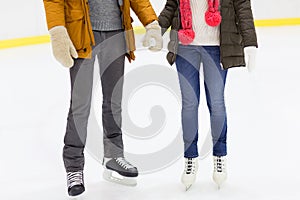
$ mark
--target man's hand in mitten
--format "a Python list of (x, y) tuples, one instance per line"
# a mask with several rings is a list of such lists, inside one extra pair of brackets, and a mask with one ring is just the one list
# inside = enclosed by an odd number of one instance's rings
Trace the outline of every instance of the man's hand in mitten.
[(61, 63), (64, 66), (70, 68), (74, 65), (74, 62), (73, 58), (78, 58), (78, 55), (76, 50), (71, 40), (65, 27), (63, 26), (56, 26), (49, 30), (50, 35), (51, 39), (52, 48), (53, 54), (57, 61)]
[[(146, 33), (143, 42), (143, 46), (145, 47), (149, 47), (149, 50), (154, 51), (159, 51), (162, 49), (163, 45), (163, 41), (161, 33), (161, 28), (158, 22), (159, 21), (154, 21), (146, 26), (145, 25), (146, 31)], [(152, 44), (152, 43), (153, 39), (154, 41), (155, 44)]]

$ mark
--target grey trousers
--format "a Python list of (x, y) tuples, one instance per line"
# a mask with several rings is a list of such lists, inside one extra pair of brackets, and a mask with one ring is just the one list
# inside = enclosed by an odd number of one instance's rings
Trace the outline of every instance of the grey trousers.
[(84, 166), (84, 151), (87, 135), (88, 118), (90, 113), (92, 93), (93, 83), (93, 77), (95, 58), (97, 56), (100, 69), (100, 74), (103, 98), (102, 107), (103, 138), (104, 146), (104, 156), (112, 158), (123, 156), (123, 146), (121, 124), (121, 107), (123, 83), (125, 52), (126, 51), (124, 34), (122, 30), (117, 31), (108, 31), (104, 32), (100, 31), (94, 31), (94, 34), (96, 45), (93, 49), (93, 55), (91, 59), (76, 59), (74, 66), (70, 69), (71, 87), (71, 99), (69, 112), (67, 122), (66, 134), (64, 139), (63, 158), (65, 167), (67, 172), (83, 170)]

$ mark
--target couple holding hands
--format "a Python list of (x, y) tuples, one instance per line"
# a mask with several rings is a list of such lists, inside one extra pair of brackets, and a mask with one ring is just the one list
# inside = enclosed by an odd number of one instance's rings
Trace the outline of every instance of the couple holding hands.
[[(69, 197), (76, 197), (85, 191), (83, 171), (84, 167), (84, 150), (87, 134), (87, 125), (91, 104), (94, 64), (96, 56), (99, 64), (103, 98), (102, 111), (104, 154), (103, 165), (105, 169), (104, 174), (104, 179), (127, 185), (136, 185), (136, 178), (139, 170), (124, 158), (121, 124), (121, 108), (125, 60), (126, 56), (130, 62), (135, 59), (135, 40), (130, 13), (131, 8), (147, 30), (142, 44), (149, 47), (150, 51), (158, 51), (162, 49), (162, 36), (170, 26), (171, 28), (167, 59), (170, 65), (176, 64), (182, 98), (182, 123), (184, 146), (185, 167), (181, 179), (187, 190), (195, 182), (198, 166), (198, 111), (200, 91), (199, 72), (200, 64), (203, 64), (204, 81), (207, 104), (210, 114), (211, 130), (213, 146), (213, 160), (214, 164), (213, 179), (219, 187), (226, 179), (227, 131), (227, 119), (224, 98), (224, 91), (228, 68), (246, 66), (250, 70), (254, 69), (257, 41), (250, 0), (167, 0), (164, 8), (157, 18), (149, 0), (44, 0), (44, 4), (54, 57), (64, 66), (70, 68), (71, 92), (71, 99), (64, 142), (63, 157), (67, 175), (67, 185)], [(118, 178), (113, 176), (111, 172), (116, 172), (124, 178)], [(155, 44), (150, 45), (153, 39)]]

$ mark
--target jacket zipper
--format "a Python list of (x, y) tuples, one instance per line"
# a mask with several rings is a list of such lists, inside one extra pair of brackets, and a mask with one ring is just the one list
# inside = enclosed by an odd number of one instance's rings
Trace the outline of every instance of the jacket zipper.
[(91, 35), (90, 30), (91, 30), (89, 25), (87, 17), (90, 17), (88, 16), (87, 15), (87, 9), (86, 11), (87, 7), (88, 6), (90, 6), (88, 4), (88, 0), (82, 0), (81, 2), (83, 3), (84, 1), (84, 4), (87, 4), (87, 5), (83, 5), (82, 4), (83, 8), (85, 17), (85, 22), (87, 26), (89, 35), (90, 43), (91, 46), (93, 46), (92, 36)]

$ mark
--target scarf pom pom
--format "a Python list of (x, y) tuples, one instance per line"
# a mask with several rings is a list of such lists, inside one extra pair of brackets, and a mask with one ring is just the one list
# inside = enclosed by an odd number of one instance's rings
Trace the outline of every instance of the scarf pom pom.
[(192, 29), (188, 29), (186, 30), (179, 30), (178, 35), (179, 41), (184, 45), (188, 45), (193, 42), (193, 41), (195, 37), (195, 33)]
[(212, 13), (209, 9), (205, 14), (205, 19), (206, 23), (210, 26), (218, 26), (221, 22), (222, 18), (221, 20), (221, 15), (219, 11), (213, 12)]

